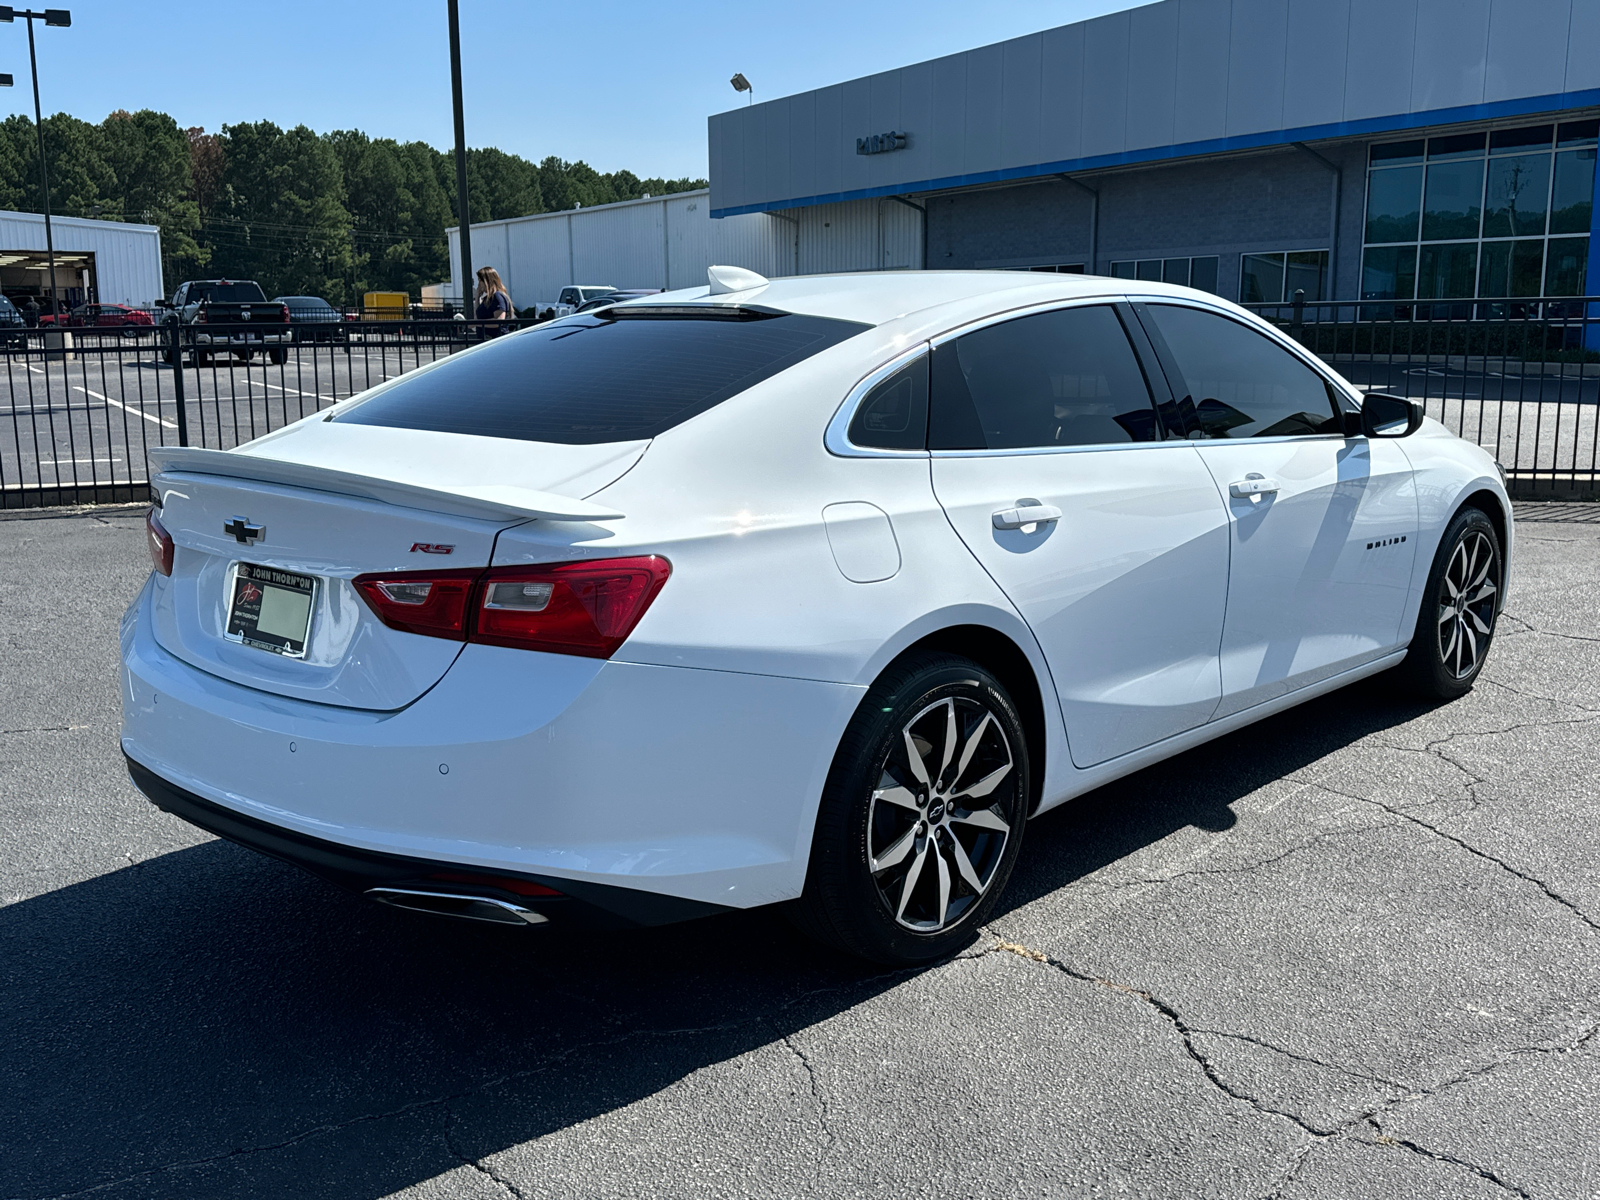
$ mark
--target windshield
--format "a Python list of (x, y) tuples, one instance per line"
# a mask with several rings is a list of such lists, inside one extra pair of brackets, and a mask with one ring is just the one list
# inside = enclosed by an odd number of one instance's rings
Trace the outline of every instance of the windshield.
[(265, 296), (259, 285), (253, 282), (232, 282), (228, 283), (191, 283), (188, 295), (188, 303), (194, 303), (199, 301), (227, 303), (250, 302), (265, 302)]
[(663, 316), (636, 309), (625, 320), (606, 314), (586, 315), (510, 335), (396, 382), (334, 420), (341, 422), (568, 444), (586, 444), (651, 438), (825, 349), (871, 327), (859, 323), (808, 316), (732, 310)]

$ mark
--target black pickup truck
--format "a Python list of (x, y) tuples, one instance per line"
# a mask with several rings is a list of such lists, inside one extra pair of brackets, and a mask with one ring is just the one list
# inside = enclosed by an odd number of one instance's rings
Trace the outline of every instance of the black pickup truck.
[[(186, 281), (178, 288), (172, 299), (161, 304), (165, 312), (160, 321), (164, 329), (180, 328), (193, 330), (182, 338), (197, 365), (217, 354), (233, 354), (246, 361), (258, 353), (265, 353), (273, 364), (285, 362), (292, 337), (289, 306), (279, 301), (268, 301), (258, 283), (223, 280)], [(165, 357), (171, 363), (173, 353), (169, 342)]]

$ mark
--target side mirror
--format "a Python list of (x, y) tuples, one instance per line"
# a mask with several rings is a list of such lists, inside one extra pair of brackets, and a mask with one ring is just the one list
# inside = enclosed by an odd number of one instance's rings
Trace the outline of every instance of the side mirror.
[(1367, 393), (1364, 398), (1361, 415), (1361, 431), (1365, 436), (1373, 438), (1398, 438), (1412, 435), (1422, 424), (1424, 413), (1421, 405), (1407, 399), (1380, 393)]

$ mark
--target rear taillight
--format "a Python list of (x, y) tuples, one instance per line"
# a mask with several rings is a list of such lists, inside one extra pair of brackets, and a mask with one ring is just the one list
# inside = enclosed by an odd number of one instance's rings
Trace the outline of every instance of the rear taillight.
[(471, 592), (482, 571), (477, 569), (452, 571), (400, 573), (359, 577), (352, 581), (385, 625), (402, 631), (455, 640), (464, 640)]
[(408, 632), (499, 646), (608, 659), (631, 633), (665, 583), (671, 570), (668, 560), (654, 555), (537, 566), (457, 571), (365, 575), (352, 581), (387, 626)]
[(171, 577), (174, 561), (174, 542), (159, 520), (153, 508), (147, 515), (147, 545), (154, 569), (163, 576)]
[(290, 311), (287, 305), (283, 305), (281, 311), (281, 320), (286, 323), (287, 323), (291, 320)]
[(485, 573), (477, 597), (474, 629), (469, 640), (487, 644), (608, 659), (627, 638), (668, 579), (671, 565), (658, 555), (530, 567), (495, 568)]

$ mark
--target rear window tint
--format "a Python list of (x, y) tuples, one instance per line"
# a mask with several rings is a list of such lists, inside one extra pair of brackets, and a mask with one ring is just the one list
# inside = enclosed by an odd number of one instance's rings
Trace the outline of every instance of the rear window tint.
[(219, 303), (260, 302), (265, 301), (265, 296), (258, 284), (252, 282), (240, 283), (215, 284), (211, 283), (191, 284), (188, 301), (192, 303), (202, 300)]
[(341, 422), (566, 444), (586, 444), (651, 438), (809, 357), (871, 327), (859, 323), (800, 315), (751, 312), (713, 317), (650, 314), (635, 310), (614, 316), (609, 310), (511, 334), (396, 382), (336, 419)]

